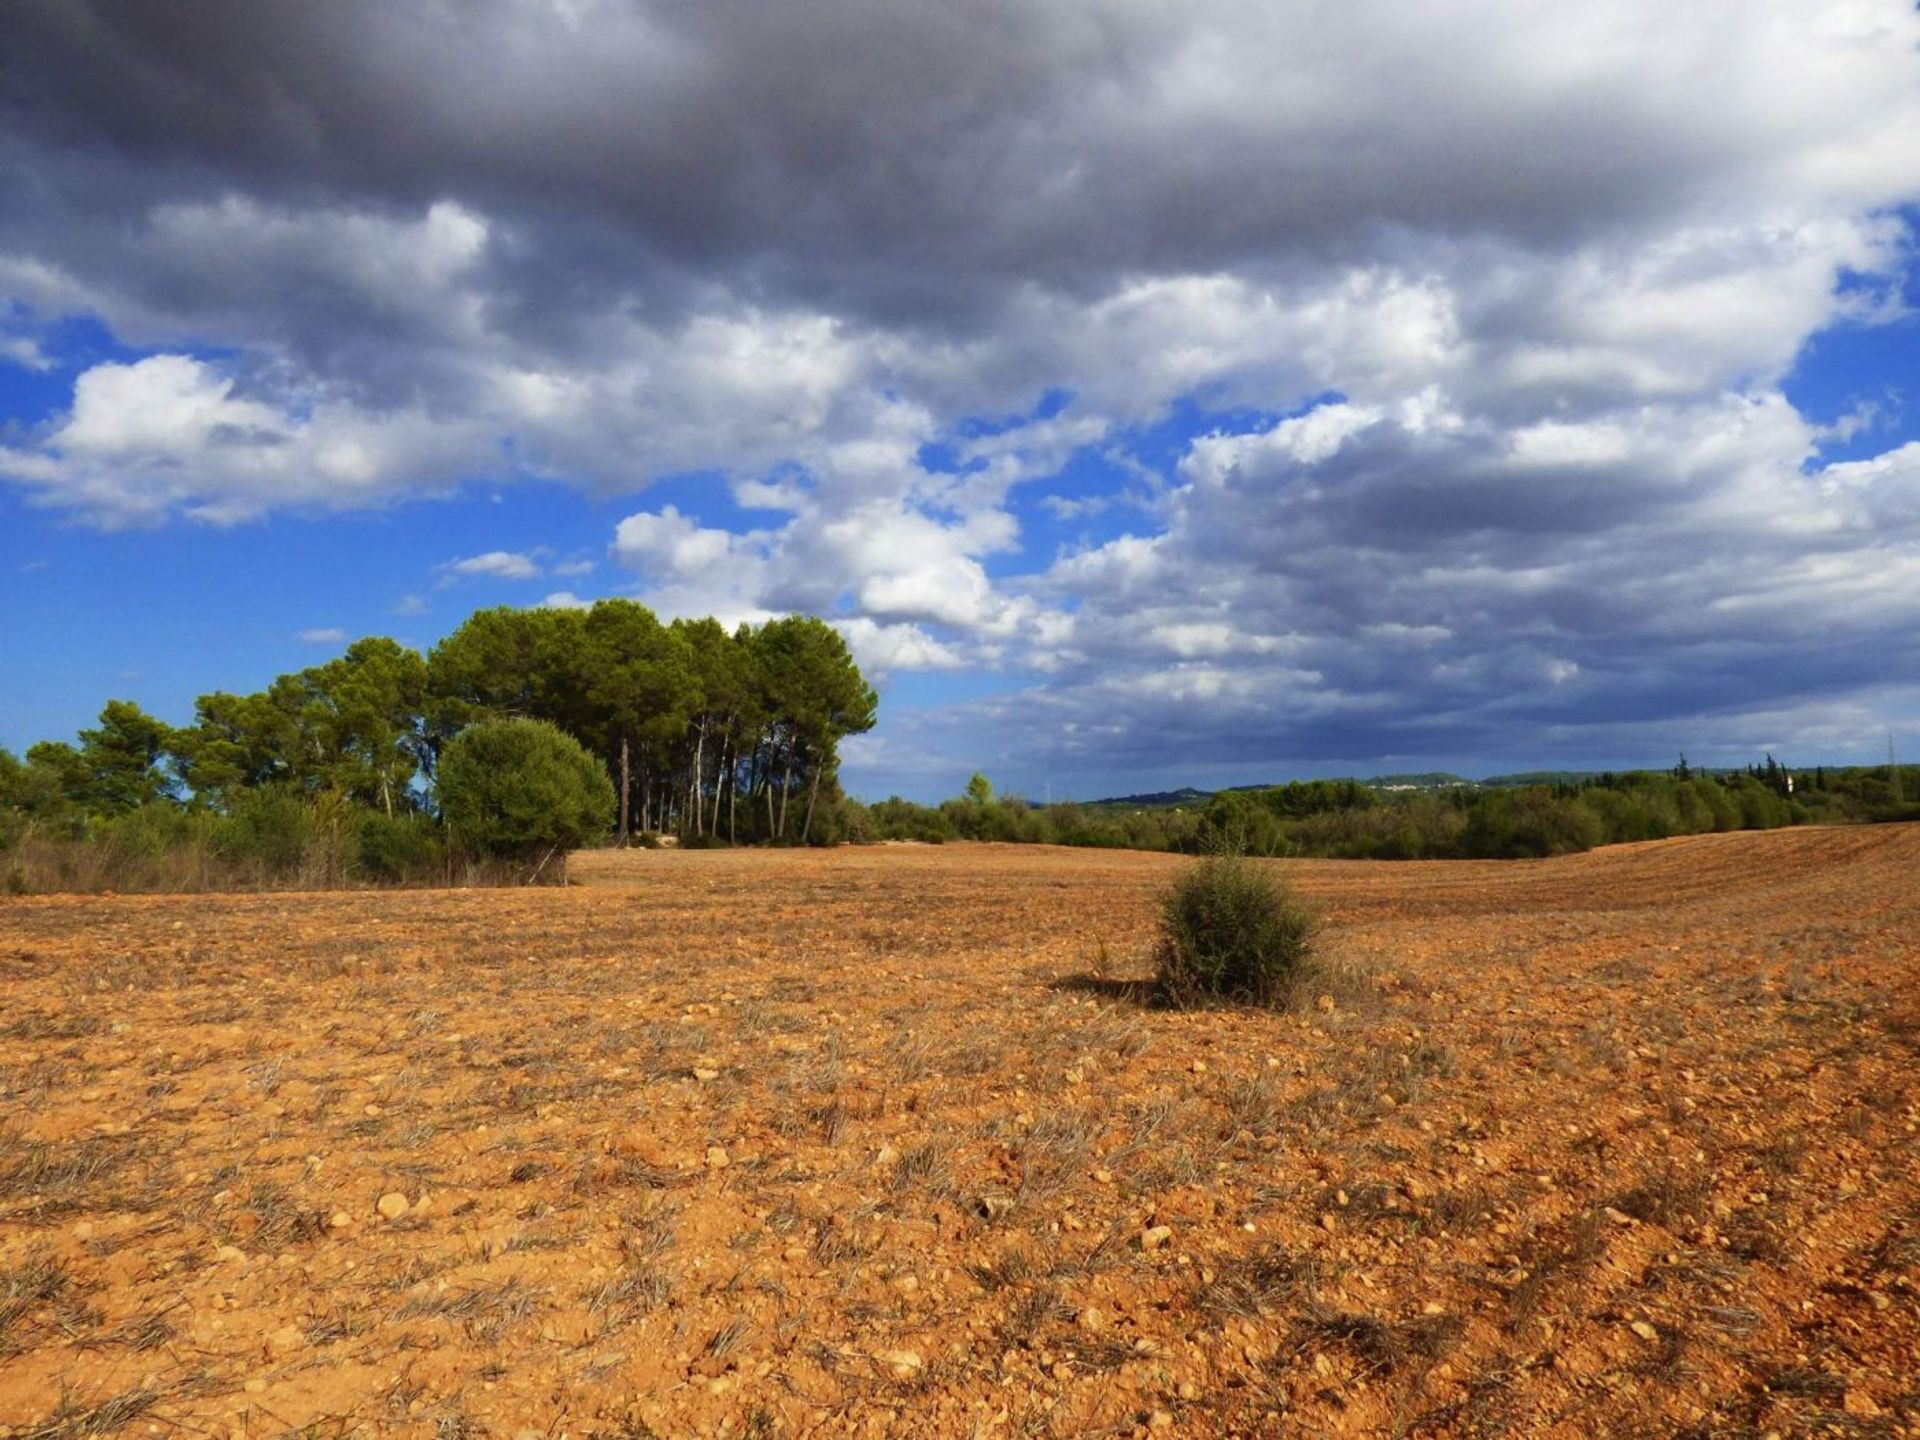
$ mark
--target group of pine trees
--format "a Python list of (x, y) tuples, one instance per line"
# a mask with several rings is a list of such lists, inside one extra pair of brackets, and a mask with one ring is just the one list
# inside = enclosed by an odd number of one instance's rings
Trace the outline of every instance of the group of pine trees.
[(572, 737), (603, 765), (615, 789), (617, 835), (671, 832), (692, 843), (793, 842), (838, 838), (840, 741), (873, 727), (877, 700), (838, 632), (816, 617), (795, 616), (730, 630), (713, 619), (662, 621), (638, 602), (606, 599), (585, 610), (496, 608), (477, 612), (425, 656), (388, 638), (363, 638), (326, 663), (281, 676), (261, 692), (203, 694), (188, 725), (172, 727), (128, 701), (112, 700), (74, 742), (36, 743), (20, 760), (0, 750), (0, 843), (29, 829), (80, 839), (93, 827), (157, 812), (227, 816), (261, 814), (270, 801), (327, 804), (394, 824), (433, 820), (438, 759), (455, 737), (475, 723), (512, 717), (545, 721)]

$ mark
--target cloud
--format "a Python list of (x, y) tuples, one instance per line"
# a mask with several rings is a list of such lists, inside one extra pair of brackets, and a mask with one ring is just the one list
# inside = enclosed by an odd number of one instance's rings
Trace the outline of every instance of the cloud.
[[(162, 20), (138, 7), (28, 0), (9, 14), (7, 165), (0, 167), (0, 308), (10, 354), (48, 360), (73, 391), (56, 413), (0, 439), (0, 473), (40, 504), (107, 526), (358, 508), (532, 480), (631, 497), (662, 478), (712, 487), (714, 504), (623, 500), (609, 555), (662, 610), (749, 619), (796, 609), (828, 614), (875, 669), (992, 669), (1008, 678), (945, 739), (932, 718), (866, 745), (876, 765), (979, 742), (1060, 766), (1453, 753), (1640, 745), (1662, 724), (1739, 743), (1776, 725), (1832, 734), (1864, 697), (1908, 707), (1919, 557), (1914, 453), (1890, 427), (1884, 454), (1826, 464), (1827, 446), (1868, 450), (1883, 384), (1825, 420), (1795, 410), (1785, 382), (1823, 329), (1901, 322), (1920, 184), (1920, 14), (1902, 0), (1707, 0), (1567, 9), (1509, 0), (1418, 7), (1384, 24), (1351, 6), (967, 4), (884, 8), (825, 0), (772, 9), (479, 1), (445, 24), (363, 0), (295, 9), (203, 0)], [(549, 567), (533, 536), (466, 562), (499, 579), (588, 574), (585, 560)], [(68, 361), (60, 339), (68, 317), (96, 317), (136, 358)]]
[(338, 627), (317, 627), (300, 631), (297, 637), (302, 644), (329, 646), (345, 643), (348, 637), (346, 631)]
[(77, 376), (71, 409), (49, 422), (26, 448), (0, 447), (0, 475), (9, 475), (45, 503), (68, 507), (109, 528), (162, 521), (176, 511), (215, 524), (234, 524), (289, 505), (338, 510), (381, 501), (391, 494), (391, 476), (398, 470), (422, 488), (448, 489), (482, 457), (471, 425), (437, 421), (415, 410), (371, 414), (306, 392), (265, 397), (244, 392), (235, 378), (212, 363), (182, 354), (158, 354), (132, 363), (99, 363)]
[(581, 610), (591, 608), (592, 602), (581, 597), (571, 591), (565, 590), (551, 593), (542, 600), (537, 608)]
[(539, 578), (543, 573), (540, 563), (532, 556), (525, 553), (496, 550), (448, 562), (439, 567), (443, 575), (450, 578), (471, 578), (480, 577), (515, 581)]

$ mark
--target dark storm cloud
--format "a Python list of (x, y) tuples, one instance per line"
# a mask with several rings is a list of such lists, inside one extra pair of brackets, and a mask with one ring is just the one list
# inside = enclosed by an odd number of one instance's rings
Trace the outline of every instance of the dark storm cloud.
[(1737, 186), (1739, 169), (1806, 118), (1791, 89), (1758, 114), (1737, 57), (1755, 38), (1676, 16), (1662, 37), (1667, 59), (1638, 46), (1614, 60), (1638, 20), (1630, 14), (1557, 27), (1500, 6), (1397, 10), (1388, 24), (1322, 6), (803, 3), (762, 5), (268, 3), (218, 0), (163, 6), (26, 0), (9, 7), (3, 81), (11, 127), (47, 156), (108, 156), (162, 172), (181, 194), (217, 195), (229, 187), (296, 206), (322, 197), (415, 210), (449, 195), (538, 231), (600, 225), (621, 237), (618, 267), (675, 262), (841, 313), (988, 314), (999, 286), (1036, 281), (1096, 296), (1117, 276), (1373, 257), (1388, 232), (1494, 234), (1559, 249), (1612, 228), (1663, 220)]

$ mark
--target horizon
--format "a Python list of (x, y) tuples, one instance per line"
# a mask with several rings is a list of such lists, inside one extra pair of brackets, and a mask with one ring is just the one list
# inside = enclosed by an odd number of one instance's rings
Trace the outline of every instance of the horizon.
[(1920, 751), (1920, 175), (1920, 12), (1903, 0), (1825, 7), (1711, 0), (1679, 12), (1641, 0), (1585, 16), (1505, 3), (1440, 5), (1385, 21), (1324, 7), (992, 5), (883, 13), (831, 0), (755, 12), (628, 3), (480, 3), (461, 13), (366, 3), (278, 10), (227, 0), (144, 8), (22, 0), (0, 66), (0, 679), (0, 747), (69, 738), (115, 697), (183, 726), (199, 693), (253, 689), (383, 633), (424, 652), (476, 608), (637, 598), (664, 617), (822, 615), (881, 690), (879, 726), (844, 745), (843, 784), (857, 797), (947, 798), (977, 769), (1008, 793), (1098, 796), (1380, 774), (1740, 766), (1767, 753), (1844, 768)]

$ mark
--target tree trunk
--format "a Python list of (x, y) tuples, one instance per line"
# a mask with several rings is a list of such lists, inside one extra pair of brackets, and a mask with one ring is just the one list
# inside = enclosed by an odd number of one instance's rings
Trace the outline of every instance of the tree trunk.
[(692, 826), (694, 834), (700, 833), (703, 827), (704, 744), (707, 730), (707, 718), (703, 716), (700, 723), (693, 766), (692, 785), (690, 799)]
[(785, 823), (787, 816), (788, 801), (797, 742), (790, 742), (787, 751), (781, 787), (778, 828), (778, 837), (784, 840), (786, 834)]
[(821, 773), (823, 766), (816, 762), (809, 789), (809, 793), (803, 825), (802, 844), (809, 843), (811, 822), (813, 817)]
[(627, 845), (630, 833), (630, 751), (628, 738), (623, 734), (620, 747), (620, 778), (619, 833), (621, 846)]

